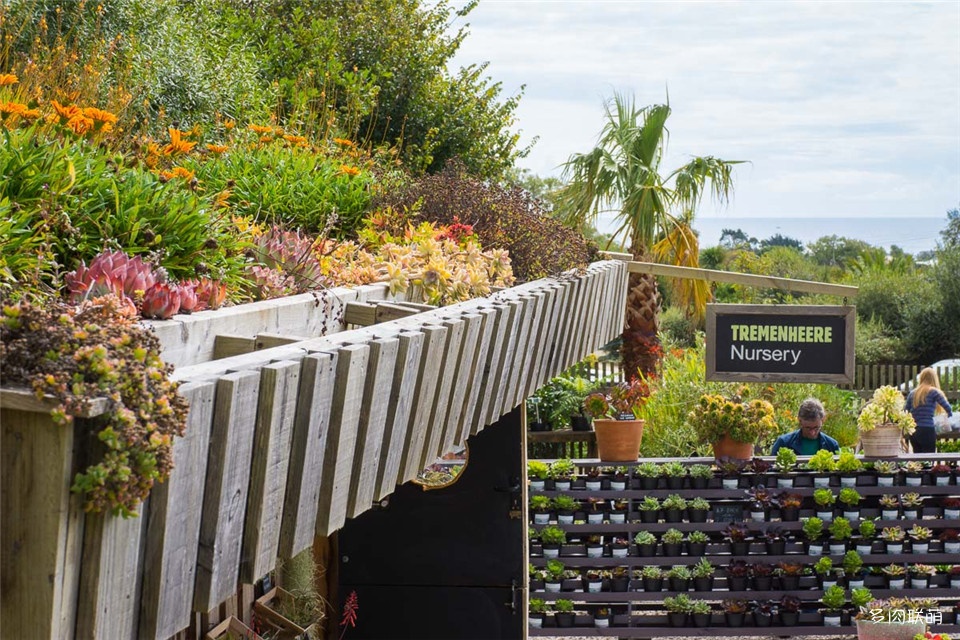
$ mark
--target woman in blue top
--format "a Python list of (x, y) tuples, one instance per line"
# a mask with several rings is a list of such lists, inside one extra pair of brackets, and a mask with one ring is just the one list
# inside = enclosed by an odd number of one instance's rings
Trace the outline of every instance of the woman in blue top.
[(917, 426), (915, 433), (910, 437), (914, 453), (935, 453), (937, 436), (933, 418), (938, 405), (942, 407), (948, 415), (952, 415), (952, 409), (940, 389), (937, 373), (934, 369), (929, 367), (922, 370), (919, 375), (918, 387), (908, 395), (905, 407), (912, 414)]

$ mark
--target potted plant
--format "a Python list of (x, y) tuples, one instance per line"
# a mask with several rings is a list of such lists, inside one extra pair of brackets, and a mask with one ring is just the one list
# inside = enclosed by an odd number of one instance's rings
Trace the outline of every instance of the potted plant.
[(900, 502), (902, 507), (904, 519), (919, 519), (921, 515), (922, 502), (923, 500), (919, 494), (914, 492), (908, 492), (900, 495)]
[(705, 498), (697, 497), (687, 501), (687, 510), (689, 522), (694, 523), (704, 523), (707, 519), (710, 506), (709, 502)]
[(688, 473), (691, 480), (691, 487), (694, 489), (708, 489), (709, 483), (713, 476), (713, 470), (709, 465), (699, 464), (693, 464), (688, 469)]
[(617, 558), (622, 558), (627, 557), (630, 543), (628, 538), (615, 536), (610, 543), (611, 556)]
[(602, 541), (602, 536), (598, 535), (588, 535), (586, 541), (586, 553), (588, 558), (598, 558), (603, 556), (604, 548)]
[(950, 485), (954, 469), (950, 464), (944, 463), (936, 463), (930, 469), (930, 474), (936, 486), (946, 486)]
[(600, 491), (602, 488), (603, 480), (601, 477), (601, 472), (600, 467), (590, 467), (586, 469), (584, 481), (584, 488), (588, 491)]
[(584, 571), (582, 580), (584, 591), (588, 593), (600, 593), (603, 589), (604, 575), (605, 571), (595, 568), (589, 568)]
[(914, 602), (904, 598), (891, 598), (884, 600), (873, 600), (866, 604), (856, 615), (857, 636), (859, 640), (885, 640), (891, 638), (912, 638), (917, 634), (923, 634), (926, 629), (926, 623), (923, 618), (913, 621), (907, 621), (904, 611), (919, 610)]
[(657, 498), (652, 496), (647, 496), (639, 503), (638, 507), (640, 514), (641, 523), (656, 523), (659, 519), (661, 504)]
[(925, 467), (922, 461), (911, 460), (901, 463), (901, 469), (903, 472), (906, 486), (918, 487), (922, 485), (923, 478), (923, 474)]
[(823, 545), (822, 541), (823, 531), (823, 520), (818, 517), (814, 516), (806, 519), (802, 526), (802, 530), (807, 542), (807, 555), (814, 556), (819, 556), (823, 554)]
[(773, 466), (773, 463), (760, 457), (754, 457), (749, 463), (748, 467), (753, 476), (752, 486), (767, 485), (767, 474)]
[(862, 572), (863, 564), (863, 560), (860, 554), (854, 550), (849, 550), (844, 556), (842, 561), (843, 571), (846, 578), (848, 588), (853, 589), (864, 586), (864, 578)]
[(629, 571), (629, 567), (623, 566), (618, 566), (611, 569), (610, 584), (611, 591), (616, 592), (625, 592), (629, 590), (629, 582), (630, 578)]
[(739, 627), (743, 626), (745, 616), (747, 609), (747, 601), (740, 599), (724, 599), (721, 603), (727, 627)]
[(960, 565), (953, 565), (948, 572), (950, 589), (955, 590), (960, 589)]
[(831, 558), (825, 556), (819, 558), (814, 565), (813, 570), (818, 580), (821, 589), (827, 589), (832, 586), (837, 584), (837, 580)]
[(618, 466), (614, 468), (613, 475), (609, 481), (610, 491), (622, 491), (626, 489), (626, 485), (629, 475), (628, 468), (624, 466)]
[(684, 481), (687, 475), (687, 470), (685, 466), (679, 462), (673, 461), (662, 464), (660, 468), (660, 472), (666, 479), (667, 488), (673, 490), (678, 490), (683, 489)]
[(861, 411), (858, 416), (857, 423), (864, 455), (868, 457), (897, 457), (901, 451), (903, 438), (910, 435), (915, 431), (916, 425), (912, 415), (904, 409), (905, 401), (903, 394), (895, 387), (887, 385), (876, 389), (872, 398)]
[(556, 526), (549, 525), (540, 530), (540, 538), (543, 549), (543, 556), (546, 558), (555, 558), (559, 557), (561, 546), (566, 543), (566, 531)]
[(663, 605), (668, 613), (668, 620), (671, 627), (682, 627), (686, 626), (687, 619), (692, 610), (692, 603), (688, 595), (682, 593), (675, 596), (669, 596), (664, 598)]
[(842, 610), (846, 602), (846, 594), (844, 589), (836, 584), (826, 589), (821, 599), (824, 608), (822, 612), (824, 626), (840, 626)]
[(650, 392), (648, 384), (640, 378), (635, 378), (628, 382), (623, 382), (611, 388), (608, 394), (592, 393), (584, 401), (585, 412), (594, 420), (594, 429), (596, 433), (598, 455), (601, 461), (611, 461), (616, 462), (637, 460), (643, 432), (643, 421), (639, 417)]
[(634, 541), (637, 546), (637, 552), (640, 557), (652, 557), (656, 555), (657, 540), (652, 532), (641, 530), (634, 537)]
[(860, 611), (868, 605), (874, 598), (870, 589), (861, 586), (855, 588), (851, 586), (850, 599), (854, 614)]
[(730, 522), (724, 530), (724, 537), (730, 542), (732, 555), (737, 556), (747, 555), (749, 551), (749, 542), (748, 537), (749, 531), (746, 526), (740, 523)]
[(554, 483), (554, 489), (557, 491), (569, 491), (571, 487), (572, 479), (576, 472), (576, 468), (573, 462), (568, 459), (558, 459), (550, 464), (548, 474)]
[(799, 619), (799, 612), (803, 602), (797, 597), (786, 594), (781, 597), (779, 604), (780, 625), (787, 627), (797, 626)]
[(218, 624), (205, 633), (204, 640), (261, 640), (261, 636), (235, 616), (230, 616)]
[(530, 460), (527, 464), (529, 487), (531, 491), (543, 491), (545, 488), (545, 482), (549, 473), (549, 466), (544, 462), (537, 460)]
[(777, 429), (773, 406), (765, 400), (758, 399), (742, 402), (739, 397), (729, 399), (717, 394), (705, 394), (699, 399), (698, 404), (688, 415), (688, 420), (697, 432), (701, 442), (712, 445), (715, 458), (732, 457), (747, 460), (753, 457), (753, 445)]
[(663, 556), (678, 556), (682, 554), (682, 545), (684, 534), (679, 530), (675, 528), (670, 528), (661, 537)]
[(713, 588), (715, 569), (713, 565), (705, 558), (701, 558), (691, 569), (691, 573), (695, 591), (711, 591)]
[(664, 577), (663, 570), (658, 566), (648, 566), (640, 570), (643, 588), (644, 592), (660, 592), (663, 587), (663, 581)]
[(689, 583), (692, 578), (691, 570), (688, 567), (680, 565), (676, 565), (666, 572), (665, 576), (669, 581), (669, 591), (684, 592), (689, 589)]
[(766, 591), (771, 590), (774, 571), (774, 567), (769, 563), (754, 563), (750, 568), (750, 573), (752, 581), (752, 588), (758, 591)]
[(836, 500), (836, 495), (828, 488), (820, 488), (814, 490), (813, 497), (816, 507), (816, 515), (825, 522), (831, 522), (833, 518), (833, 506)]
[(773, 556), (785, 555), (786, 538), (781, 527), (777, 526), (769, 526), (763, 533), (763, 538), (767, 554)]
[(564, 628), (573, 627), (575, 618), (574, 611), (574, 602), (568, 599), (557, 599), (553, 606), (555, 623), (557, 627)]
[(852, 527), (849, 520), (845, 518), (838, 518), (829, 526), (830, 538), (830, 551), (831, 555), (843, 555), (846, 551), (846, 543), (850, 538), (852, 534)]
[(556, 511), (558, 524), (565, 525), (569, 525), (573, 524), (575, 512), (579, 507), (579, 501), (569, 496), (562, 494), (554, 497), (552, 506)]
[(831, 475), (836, 469), (836, 462), (833, 453), (825, 449), (821, 449), (811, 456), (806, 465), (813, 473), (813, 483), (814, 487), (829, 487)]
[(669, 523), (677, 523), (682, 521), (684, 513), (687, 507), (687, 501), (682, 497), (676, 494), (670, 494), (662, 501), (661, 506), (665, 521)]
[(599, 607), (594, 614), (594, 624), (595, 628), (609, 628), (611, 620), (611, 613), (609, 608), (605, 607)]
[(939, 538), (943, 546), (943, 552), (949, 554), (956, 554), (960, 553), (960, 531), (953, 529), (945, 529), (940, 533)]
[(550, 509), (552, 501), (548, 497), (541, 495), (532, 495), (530, 498), (530, 509), (533, 514), (534, 524), (541, 525), (548, 524), (550, 519)]
[(542, 432), (550, 430), (550, 425), (541, 417), (540, 410), (540, 406), (543, 399), (539, 396), (535, 395), (527, 398), (526, 405), (527, 415), (533, 418), (529, 423), (528, 427), (530, 432)]
[(753, 621), (755, 627), (768, 627), (772, 625), (773, 618), (777, 609), (775, 602), (768, 600), (761, 600), (754, 602), (752, 610)]
[(890, 554), (901, 554), (903, 551), (903, 541), (906, 535), (904, 530), (899, 526), (883, 528), (879, 537), (886, 543), (886, 551)]
[(544, 586), (545, 591), (549, 593), (560, 593), (562, 586), (562, 582), (565, 571), (565, 566), (562, 561), (555, 559), (547, 560), (545, 567)]
[(887, 579), (888, 588), (892, 590), (904, 589), (905, 577), (907, 572), (905, 566), (898, 564), (892, 563), (881, 568), (881, 571)]
[(731, 560), (728, 564), (726, 569), (727, 583), (728, 590), (732, 592), (746, 591), (750, 575), (750, 565), (746, 562), (742, 560)]
[(895, 461), (883, 460), (873, 462), (873, 469), (877, 476), (877, 485), (883, 487), (890, 487), (894, 486), (899, 468), (899, 466)]
[(848, 519), (853, 520), (859, 519), (860, 512), (859, 508), (859, 504), (862, 498), (860, 494), (855, 488), (849, 487), (844, 487), (840, 489), (838, 500), (843, 506), (843, 516)]
[(778, 450), (776, 458), (775, 465), (780, 475), (777, 481), (778, 487), (783, 488), (792, 488), (794, 485), (794, 476), (791, 474), (797, 465), (797, 454), (790, 448), (784, 447)]
[(847, 450), (843, 450), (839, 452), (836, 465), (837, 470), (840, 474), (840, 481), (841, 487), (854, 487), (857, 483), (857, 474), (863, 469), (863, 462), (851, 451)]
[(692, 557), (696, 557), (704, 555), (706, 552), (706, 547), (710, 540), (710, 536), (705, 532), (697, 530), (698, 531), (692, 531), (688, 536), (688, 555)]
[(529, 601), (528, 623), (531, 628), (542, 628), (546, 606), (544, 600), (537, 598), (531, 598)]
[(529, 584), (530, 591), (540, 591), (544, 590), (544, 578), (546, 574), (545, 570), (542, 570), (538, 568), (531, 563), (528, 564)]
[(881, 519), (886, 520), (897, 520), (899, 517), (899, 497), (893, 494), (887, 494), (880, 496), (879, 503), (881, 514)]
[(601, 498), (593, 498), (591, 497), (586, 500), (587, 509), (586, 516), (588, 524), (602, 524), (606, 516), (606, 509), (607, 501)]
[(932, 529), (916, 524), (907, 530), (907, 534), (911, 540), (911, 553), (916, 554), (924, 554), (928, 552), (929, 548), (929, 542), (933, 534)]
[(691, 607), (691, 616), (695, 627), (701, 628), (704, 627), (709, 626), (712, 614), (712, 608), (709, 602), (705, 600), (693, 600)]
[(941, 500), (941, 504), (943, 509), (943, 515), (944, 519), (960, 519), (960, 498), (954, 497), (946, 497)]
[(775, 498), (774, 493), (761, 485), (747, 490), (747, 494), (751, 499), (749, 508), (752, 520), (759, 522), (763, 522), (767, 519), (770, 508)]
[(641, 481), (641, 488), (645, 490), (650, 490), (657, 489), (660, 476), (659, 467), (656, 463), (650, 462), (644, 462), (637, 466), (636, 471)]
[(930, 587), (930, 580), (936, 575), (937, 571), (935, 566), (924, 564), (912, 564), (909, 570), (910, 578), (910, 587), (916, 589), (924, 589)]
[(804, 572), (804, 567), (801, 563), (785, 562), (780, 562), (777, 566), (776, 574), (779, 578), (781, 590), (788, 591), (799, 589), (799, 581)]
[(858, 530), (859, 536), (856, 542), (856, 551), (862, 555), (868, 555), (872, 553), (873, 541), (876, 531), (876, 523), (872, 520), (861, 520), (858, 526)]
[(782, 521), (786, 522), (793, 521), (797, 521), (799, 517), (799, 511), (802, 504), (802, 495), (793, 493), (785, 493), (778, 497), (777, 501), (780, 508), (780, 516)]

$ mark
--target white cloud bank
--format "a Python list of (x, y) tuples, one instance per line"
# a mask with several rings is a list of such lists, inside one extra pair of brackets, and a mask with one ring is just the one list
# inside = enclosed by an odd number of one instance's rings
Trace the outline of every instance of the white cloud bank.
[[(639, 105), (663, 102), (668, 91), (673, 114), (668, 124), (672, 134), (666, 166), (671, 169), (695, 154), (751, 161), (737, 169), (737, 196), (722, 216), (940, 216), (960, 203), (960, 2), (700, 2), (485, 0), (467, 17), (470, 32), (454, 63), (491, 62), (487, 72), (511, 94), (527, 86), (517, 114), (524, 141), (540, 140), (521, 165), (541, 175), (559, 175), (558, 167), (573, 153), (591, 148), (602, 125), (602, 102), (616, 90), (634, 94)], [(718, 211), (708, 203), (701, 214), (713, 215)]]

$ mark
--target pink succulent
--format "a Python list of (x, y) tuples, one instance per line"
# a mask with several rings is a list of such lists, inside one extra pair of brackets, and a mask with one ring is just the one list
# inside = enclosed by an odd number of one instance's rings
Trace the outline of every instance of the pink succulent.
[(218, 309), (224, 302), (226, 295), (226, 286), (218, 281), (206, 278), (202, 278), (194, 284), (198, 302), (197, 310), (201, 310), (206, 308), (213, 309)]
[(141, 313), (144, 318), (169, 319), (180, 310), (181, 302), (181, 294), (180, 289), (177, 285), (168, 283), (156, 283), (146, 291), (141, 306)]
[(198, 297), (195, 288), (196, 284), (193, 280), (182, 283), (179, 287), (180, 299), (180, 313), (190, 313), (202, 309), (199, 305)]
[(77, 301), (83, 298), (111, 293), (133, 299), (138, 291), (145, 291), (154, 285), (159, 280), (151, 265), (144, 263), (140, 257), (131, 258), (119, 251), (107, 251), (96, 256), (91, 262), (89, 268), (83, 262), (76, 270), (65, 275), (65, 280), (72, 300)]

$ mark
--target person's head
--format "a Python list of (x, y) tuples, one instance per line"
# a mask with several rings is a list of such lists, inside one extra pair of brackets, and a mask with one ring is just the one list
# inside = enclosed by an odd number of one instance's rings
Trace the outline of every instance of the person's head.
[(919, 375), (917, 388), (915, 392), (914, 400), (914, 404), (924, 404), (928, 395), (932, 389), (940, 389), (938, 376), (936, 370), (931, 367), (922, 369)]
[(812, 397), (804, 400), (800, 405), (798, 411), (798, 421), (802, 436), (812, 439), (818, 436), (822, 427), (825, 416), (825, 411), (821, 402), (817, 399)]

